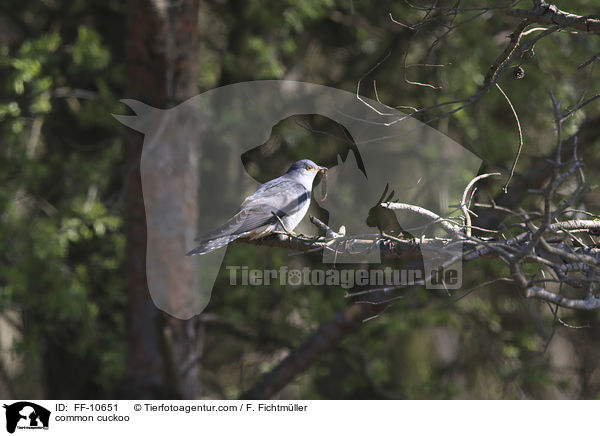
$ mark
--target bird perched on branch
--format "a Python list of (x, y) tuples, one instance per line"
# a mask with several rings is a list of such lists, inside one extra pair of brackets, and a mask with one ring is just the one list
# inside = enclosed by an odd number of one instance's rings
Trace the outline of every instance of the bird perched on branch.
[(277, 231), (291, 231), (298, 225), (305, 215), (309, 207), (311, 199), (312, 184), (317, 174), (326, 172), (327, 168), (319, 166), (310, 160), (304, 159), (293, 163), (285, 174), (260, 186), (255, 193), (246, 198), (241, 204), (239, 212), (224, 224), (210, 233), (205, 234), (196, 239), (200, 244), (185, 255), (189, 256), (205, 254), (220, 248), (239, 238), (258, 239)]

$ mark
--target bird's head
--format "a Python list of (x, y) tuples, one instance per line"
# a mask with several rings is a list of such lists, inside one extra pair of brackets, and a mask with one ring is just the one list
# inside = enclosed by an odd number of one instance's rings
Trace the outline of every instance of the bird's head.
[(321, 172), (326, 172), (328, 168), (320, 166), (316, 164), (312, 161), (308, 159), (304, 159), (293, 163), (289, 169), (286, 174), (294, 174), (294, 176), (299, 177), (304, 180), (308, 180), (313, 181), (317, 174)]

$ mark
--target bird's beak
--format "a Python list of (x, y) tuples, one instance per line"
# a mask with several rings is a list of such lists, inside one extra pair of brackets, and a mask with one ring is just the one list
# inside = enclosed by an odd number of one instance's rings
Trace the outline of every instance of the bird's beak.
[(323, 172), (323, 173), (327, 172), (328, 168), (324, 167), (319, 167), (319, 172)]

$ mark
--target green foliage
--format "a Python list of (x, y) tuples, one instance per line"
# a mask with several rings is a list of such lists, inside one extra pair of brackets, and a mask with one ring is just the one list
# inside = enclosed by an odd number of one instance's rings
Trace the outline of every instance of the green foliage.
[[(108, 105), (102, 99), (110, 96), (106, 89), (96, 89), (97, 81), (82, 81), (83, 76), (96, 77), (107, 68), (110, 60), (109, 51), (98, 32), (85, 25), (80, 25), (74, 34), (68, 22), (77, 22), (65, 12), (65, 23), (48, 25), (41, 16), (27, 23), (33, 36), (8, 40), (0, 51), (1, 100), (0, 195), (0, 237), (4, 249), (0, 264), (0, 310), (15, 309), (28, 321), (21, 324), (21, 334), (11, 346), (26, 353), (24, 357), (49, 371), (52, 375), (45, 383), (52, 396), (109, 396), (122, 374), (125, 354), (123, 338), (125, 329), (123, 314), (125, 296), (122, 269), (124, 242), (119, 211), (106, 200), (111, 194), (114, 169), (121, 157), (121, 143), (114, 125), (98, 122), (109, 117)], [(40, 396), (39, 391), (22, 391), (28, 387), (15, 385), (11, 396)], [(114, 90), (120, 84), (110, 80), (117, 75), (112, 71), (99, 80)], [(85, 88), (94, 100), (80, 101), (77, 96), (77, 88)], [(25, 6), (14, 5), (16, 12), (26, 13)], [(71, 384), (68, 380), (82, 380)]]
[(102, 46), (100, 34), (86, 26), (82, 25), (78, 27), (78, 34), (77, 39), (73, 45), (72, 50), (73, 61), (74, 67), (94, 72), (102, 69), (106, 67), (110, 61), (110, 53), (107, 48)]

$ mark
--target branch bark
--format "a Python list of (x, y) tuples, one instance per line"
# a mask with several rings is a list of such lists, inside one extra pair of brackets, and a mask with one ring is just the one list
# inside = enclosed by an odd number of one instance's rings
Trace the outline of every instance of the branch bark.
[(600, 21), (596, 15), (585, 16), (581, 16), (563, 11), (559, 9), (555, 6), (542, 1), (533, 8), (529, 10), (517, 9), (512, 9), (505, 11), (509, 15), (519, 17), (530, 21), (536, 23), (544, 25), (557, 25), (591, 33), (600, 34)]
[(333, 347), (349, 334), (361, 325), (363, 321), (382, 312), (389, 305), (385, 304), (373, 305), (355, 303), (338, 313), (329, 321), (321, 325), (311, 336), (306, 339), (302, 345), (293, 351), (268, 373), (253, 387), (241, 395), (240, 399), (270, 399), (276, 395), (298, 375), (302, 373), (324, 353)]

